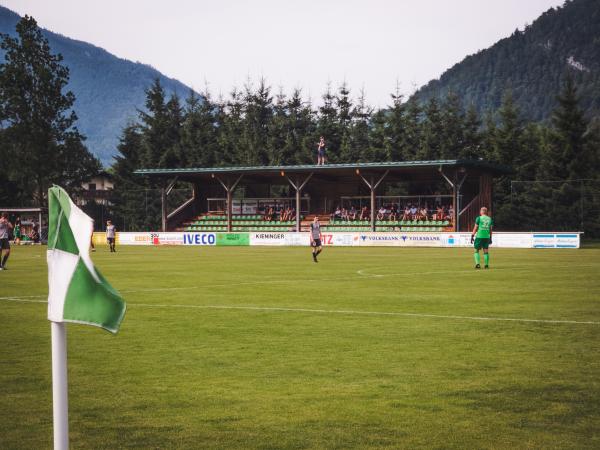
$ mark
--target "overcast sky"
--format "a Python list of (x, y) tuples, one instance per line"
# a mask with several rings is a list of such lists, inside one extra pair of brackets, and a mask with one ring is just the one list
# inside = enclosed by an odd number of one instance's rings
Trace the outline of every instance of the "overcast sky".
[(364, 86), (367, 99), (373, 106), (385, 106), (398, 81), (403, 92), (409, 93), (472, 53), (485, 48), (529, 23), (550, 7), (561, 5), (563, 0), (258, 0), (253, 1), (231, 0), (0, 0), (1, 4), (22, 15), (33, 15), (41, 26), (69, 37), (89, 42), (121, 57), (150, 64), (168, 76), (178, 79), (198, 90), (203, 90), (206, 81), (213, 94), (228, 93), (234, 85), (242, 85), (248, 77), (255, 80), (262, 76), (277, 89), (280, 85), (287, 92), (298, 86), (317, 103), (329, 80), (335, 86), (345, 79), (355, 95)]

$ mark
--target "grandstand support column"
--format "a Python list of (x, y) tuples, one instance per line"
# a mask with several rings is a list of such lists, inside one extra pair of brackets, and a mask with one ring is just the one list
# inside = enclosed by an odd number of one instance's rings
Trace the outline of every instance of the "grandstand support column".
[(243, 177), (243, 174), (239, 175), (239, 177), (231, 184), (231, 180), (227, 179), (224, 181), (217, 176), (216, 177), (213, 173), (212, 177), (217, 179), (222, 186), (226, 192), (227, 199), (226, 210), (227, 232), (232, 232), (232, 196), (239, 183)]
[(161, 190), (161, 230), (165, 233), (167, 230), (167, 221), (168, 217), (167, 208), (167, 197), (173, 189), (178, 179), (177, 175), (169, 184), (165, 189), (164, 186)]
[(310, 172), (308, 176), (303, 180), (300, 177), (300, 175), (296, 176), (295, 181), (293, 180), (287, 175), (282, 170), (281, 175), (285, 177), (291, 186), (295, 189), (296, 195), (296, 232), (301, 232), (301, 194), (302, 190), (310, 179), (313, 176), (314, 172)]
[(161, 190), (161, 230), (166, 233), (167, 213), (167, 203), (166, 199), (167, 195), (166, 193), (166, 189), (163, 187)]
[(357, 169), (356, 173), (370, 189), (371, 211), (370, 210), (371, 216), (371, 230), (372, 232), (376, 231), (376, 211), (375, 213), (376, 205), (376, 190), (380, 184), (388, 174), (390, 170), (386, 170), (380, 178), (376, 182), (374, 174), (370, 177), (370, 181), (368, 180), (361, 174), (359, 169)]
[[(454, 213), (453, 222), (453, 232), (460, 232), (460, 226), (459, 222), (460, 218), (460, 190), (463, 184), (467, 177), (467, 172), (463, 167), (458, 171), (454, 173), (454, 180), (452, 180), (444, 173), (440, 167), (439, 171), (442, 176), (448, 183), (451, 187), (453, 192), (453, 209)], [(459, 173), (463, 174), (462, 178), (459, 181)]]

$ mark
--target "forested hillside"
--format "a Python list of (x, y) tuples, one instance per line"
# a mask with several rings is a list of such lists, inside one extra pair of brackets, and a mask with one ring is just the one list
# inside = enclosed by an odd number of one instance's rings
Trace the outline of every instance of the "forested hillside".
[[(64, 59), (63, 64), (68, 67), (70, 77), (68, 87), (76, 96), (74, 107), (78, 117), (77, 126), (86, 138), (85, 145), (106, 165), (110, 165), (115, 154), (119, 135), (127, 122), (137, 117), (137, 108), (143, 108), (145, 99), (144, 91), (155, 79), (159, 79), (167, 92), (186, 96), (189, 91), (188, 87), (176, 80), (168, 78), (150, 66), (118, 58), (104, 50), (87, 43), (71, 39), (44, 29), (41, 34), (47, 39), (54, 54), (60, 53)], [(17, 14), (0, 6), (0, 33), (16, 36), (15, 27), (20, 18)], [(0, 58), (4, 59), (4, 55), (0, 53)]]
[[(315, 107), (297, 90), (290, 96), (275, 92), (264, 81), (235, 90), (228, 98), (213, 100), (207, 92), (201, 103), (196, 96), (189, 96), (183, 104), (176, 98), (167, 96), (158, 81), (147, 92), (147, 113), (141, 113), (137, 121), (123, 130), (119, 147), (120, 154), (113, 168), (116, 179), (114, 216), (126, 227), (132, 229), (157, 229), (160, 216), (158, 184), (133, 173), (139, 168), (200, 167), (315, 163), (318, 136), (325, 136), (328, 162), (393, 161), (481, 158), (512, 167), (514, 173), (496, 180), (494, 188), (494, 215), (500, 229), (581, 229), (592, 235), (600, 232), (600, 185), (598, 176), (600, 165), (600, 122), (588, 122), (580, 108), (581, 97), (572, 79), (567, 78), (556, 92), (549, 92), (557, 104), (549, 124), (526, 122), (509, 92), (504, 95), (500, 108), (492, 114), (481, 117), (474, 108), (463, 109), (459, 96), (452, 94), (442, 98), (433, 98), (421, 107), (413, 97), (406, 102), (399, 94), (391, 95), (389, 109), (375, 110), (366, 104), (362, 92), (354, 96), (345, 84), (324, 92), (321, 107)], [(515, 191), (513, 181), (536, 181)]]
[(578, 87), (582, 108), (588, 117), (600, 114), (600, 0), (572, 0), (566, 2), (563, 7), (550, 9), (522, 31), (516, 30), (510, 37), (503, 39), (491, 47), (468, 57), (444, 73), (439, 80), (433, 80), (416, 92), (416, 97), (424, 103), (430, 98), (444, 96), (450, 92), (457, 93), (465, 107), (473, 104), (479, 113), (498, 109), (505, 91), (511, 90), (513, 98), (525, 118), (536, 121), (547, 120), (556, 104), (555, 94), (567, 74), (573, 78)]

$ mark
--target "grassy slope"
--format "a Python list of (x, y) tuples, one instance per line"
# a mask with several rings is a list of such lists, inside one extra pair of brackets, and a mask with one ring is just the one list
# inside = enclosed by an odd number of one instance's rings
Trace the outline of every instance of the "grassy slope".
[[(187, 308), (183, 305), (254, 305), (337, 310), (414, 312), (448, 315), (600, 321), (600, 249), (565, 250), (493, 250), (493, 270), (474, 272), (468, 249), (326, 249), (319, 264), (312, 264), (307, 248), (128, 248), (112, 256), (101, 248), (93, 257), (103, 272), (126, 297), (130, 305), (121, 332), (116, 336), (88, 327), (69, 325), (70, 420), (72, 448), (317, 448), (414, 447), (443, 448), (588, 448), (600, 446), (600, 324), (560, 324), (303, 312)], [(0, 447), (5, 448), (49, 448), (51, 444), (51, 397), (49, 328), (44, 304), (0, 301)], [(46, 294), (44, 248), (16, 248), (11, 258), (9, 271), (0, 273), (0, 297)], [(140, 305), (182, 305), (181, 307), (153, 307)]]

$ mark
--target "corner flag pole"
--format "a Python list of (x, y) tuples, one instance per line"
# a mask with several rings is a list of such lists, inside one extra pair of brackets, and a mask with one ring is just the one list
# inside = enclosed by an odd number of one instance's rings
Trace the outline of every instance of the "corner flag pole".
[(51, 321), (52, 365), (53, 406), (54, 449), (55, 450), (68, 450), (69, 445), (68, 422), (68, 391), (67, 368), (67, 359), (66, 330), (65, 323), (55, 322)]

